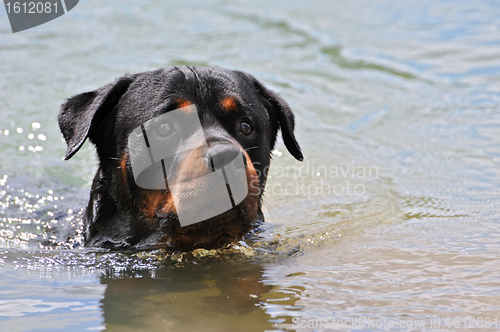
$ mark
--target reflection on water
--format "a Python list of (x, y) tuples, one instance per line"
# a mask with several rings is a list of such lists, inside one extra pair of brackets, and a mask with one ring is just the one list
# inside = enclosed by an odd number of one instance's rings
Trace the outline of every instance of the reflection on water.
[(269, 292), (272, 287), (262, 283), (262, 269), (259, 265), (246, 262), (240, 263), (212, 261), (208, 264), (189, 264), (182, 266), (167, 266), (155, 271), (153, 279), (147, 270), (140, 273), (125, 270), (121, 277), (105, 276), (101, 277), (101, 282), (107, 286), (103, 301), (104, 321), (108, 329), (119, 331), (134, 331), (138, 329), (151, 330), (160, 330), (164, 328), (174, 328), (184, 330), (220, 331), (222, 321), (231, 331), (250, 331), (270, 329), (272, 325), (267, 314), (259, 304), (263, 295)]
[[(87, 0), (58, 20), (19, 34), (12, 34), (8, 26), (0, 26), (0, 269), (0, 321), (7, 331), (126, 330), (166, 331), (359, 330), (380, 330), (360, 322), (393, 321), (396, 330), (409, 330), (417, 320), (427, 329), (453, 330), (458, 327), (481, 328), (497, 329), (500, 293), (499, 288), (500, 157), (500, 7), (490, 1), (391, 1), (293, 2), (235, 1), (170, 3), (126, 0), (101, 2)], [(250, 72), (288, 101), (297, 116), (297, 138), (305, 155), (304, 163), (298, 164), (279, 141), (274, 153), (264, 203), (266, 223), (245, 241), (217, 251), (197, 251), (173, 255), (162, 252), (113, 252), (81, 248), (81, 218), (97, 163), (89, 143), (70, 161), (64, 163), (65, 147), (56, 122), (59, 106), (66, 97), (104, 85), (122, 74), (181, 64), (218, 65)], [(8, 19), (0, 10), (0, 23)]]

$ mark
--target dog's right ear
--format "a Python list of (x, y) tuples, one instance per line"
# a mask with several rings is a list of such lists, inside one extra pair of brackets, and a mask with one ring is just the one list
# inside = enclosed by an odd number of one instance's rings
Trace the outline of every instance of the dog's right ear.
[(117, 104), (122, 95), (127, 91), (130, 85), (138, 75), (127, 75), (118, 79), (116, 82), (108, 84), (96, 90), (76, 95), (70, 98), (61, 106), (61, 110), (58, 117), (59, 125), (61, 131), (67, 144), (67, 152), (64, 160), (70, 159), (81, 147), (89, 135), (92, 129), (105, 114), (112, 111)]
[[(248, 79), (259, 94), (264, 105), (270, 116), (275, 119), (274, 121), (277, 125), (275, 130), (281, 129), (283, 140), (288, 151), (299, 161), (303, 161), (303, 156), (299, 145), (295, 138), (294, 131), (295, 122), (293, 113), (287, 103), (282, 98), (272, 91), (269, 90), (253, 76), (242, 72), (237, 72)], [(271, 148), (274, 148), (275, 141), (276, 137), (272, 137), (271, 144)]]

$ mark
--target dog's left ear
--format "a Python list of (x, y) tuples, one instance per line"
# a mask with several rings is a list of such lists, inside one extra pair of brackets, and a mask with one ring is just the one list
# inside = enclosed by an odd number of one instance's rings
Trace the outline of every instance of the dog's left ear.
[[(277, 129), (281, 129), (283, 140), (289, 152), (299, 161), (303, 161), (303, 156), (299, 145), (294, 136), (294, 116), (289, 106), (282, 98), (272, 91), (269, 90), (265, 87), (256, 79), (252, 76), (248, 74), (239, 72), (251, 80), (255, 89), (258, 91), (263, 101), (265, 106), (269, 113), (272, 120), (276, 121), (277, 125)], [(270, 145), (274, 148), (275, 136)]]
[(120, 98), (127, 90), (137, 75), (127, 75), (118, 79), (116, 82), (108, 84), (94, 91), (79, 94), (68, 99), (61, 107), (58, 119), (60, 129), (67, 144), (67, 152), (65, 160), (70, 159), (81, 147), (91, 132), (93, 127), (107, 112), (111, 112), (118, 102)]

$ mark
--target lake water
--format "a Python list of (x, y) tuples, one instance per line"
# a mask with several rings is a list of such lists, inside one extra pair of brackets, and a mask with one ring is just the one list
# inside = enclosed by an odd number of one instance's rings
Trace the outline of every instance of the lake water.
[[(0, 331), (193, 331), (480, 330), (491, 331), (500, 329), (500, 5), (495, 1), (164, 1), (112, 1), (82, 0), (71, 12), (47, 24), (13, 35), (3, 8), (0, 15)], [(56, 122), (60, 103), (74, 94), (95, 89), (124, 74), (183, 64), (226, 67), (251, 73), (286, 99), (297, 116), (296, 135), (306, 159), (301, 164), (291, 157), (280, 140), (275, 151), (265, 197), (266, 225), (250, 239), (223, 250), (169, 255), (163, 252), (112, 252), (77, 247), (80, 218), (96, 168), (94, 150), (89, 142), (71, 161), (62, 161), (66, 148)], [(66, 229), (76, 229), (74, 241), (63, 241)]]

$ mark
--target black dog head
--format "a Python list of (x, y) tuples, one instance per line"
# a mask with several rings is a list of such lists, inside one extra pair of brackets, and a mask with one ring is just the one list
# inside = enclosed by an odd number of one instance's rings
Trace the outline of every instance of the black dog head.
[[(161, 246), (185, 250), (199, 247), (214, 248), (242, 238), (256, 222), (263, 219), (261, 204), (271, 153), (279, 128), (288, 151), (298, 160), (304, 159), (294, 136), (294, 117), (287, 103), (248, 74), (219, 68), (175, 67), (125, 76), (94, 91), (76, 95), (63, 104), (59, 117), (59, 125), (68, 146), (66, 159), (71, 158), (81, 147), (87, 138), (96, 146), (100, 166), (93, 184), (86, 216), (87, 244), (114, 247), (148, 247)], [(182, 208), (169, 187), (168, 174), (175, 178), (184, 197), (199, 192), (208, 193), (206, 176), (227, 164), (240, 155), (243, 161), (240, 176), (246, 177), (245, 196), (235, 205), (233, 194), (229, 193), (234, 208), (203, 221), (181, 227), (178, 212), (199, 209), (199, 200), (184, 201)], [(202, 146), (196, 145), (195, 132), (183, 137), (167, 163), (165, 159), (146, 169), (149, 182), (158, 178), (158, 188), (155, 183), (146, 188), (137, 184), (138, 176), (133, 171), (134, 156), (141, 152), (128, 138), (146, 134), (143, 125), (153, 123), (152, 133), (166, 138), (178, 127), (179, 123), (154, 123), (165, 114), (179, 109), (189, 112), (196, 110), (206, 143)]]

